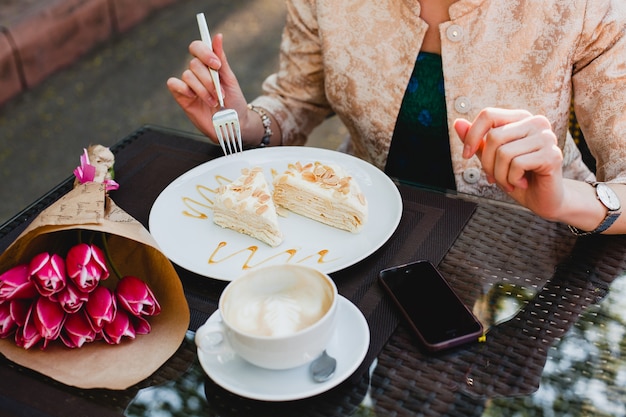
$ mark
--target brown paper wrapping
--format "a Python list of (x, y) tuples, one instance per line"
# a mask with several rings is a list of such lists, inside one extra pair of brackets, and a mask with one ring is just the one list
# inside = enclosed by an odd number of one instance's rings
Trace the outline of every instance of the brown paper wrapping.
[[(43, 351), (38, 346), (27, 350), (16, 346), (13, 338), (0, 339), (0, 352), (13, 362), (41, 373), (65, 384), (81, 388), (125, 389), (147, 378), (171, 357), (180, 346), (189, 325), (189, 310), (180, 280), (171, 263), (159, 250), (157, 244), (147, 230), (137, 221), (117, 206), (105, 193), (105, 186), (99, 182), (79, 185), (39, 215), (0, 257), (0, 273), (22, 263), (29, 262), (34, 255), (43, 252), (54, 252), (59, 248), (65, 250), (77, 243), (78, 229), (107, 233), (109, 249), (114, 263), (124, 275), (134, 275), (146, 281), (152, 290), (161, 306), (161, 314), (148, 318), (152, 331), (146, 335), (137, 335), (135, 339), (126, 338), (118, 345), (110, 345), (103, 341), (92, 342), (75, 349), (67, 348), (60, 343), (52, 343)], [(117, 280), (113, 274), (102, 284)]]

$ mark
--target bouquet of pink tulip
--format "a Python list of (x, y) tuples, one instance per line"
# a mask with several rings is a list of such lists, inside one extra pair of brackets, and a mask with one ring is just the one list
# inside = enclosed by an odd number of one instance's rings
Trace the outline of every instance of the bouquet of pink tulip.
[(107, 193), (119, 187), (112, 177), (113, 154), (107, 149), (98, 145), (84, 152), (79, 167), (74, 171), (76, 178), (74, 189), (39, 214), (14, 242), (0, 256), (0, 352), (9, 359), (66, 384), (84, 388), (125, 389), (147, 377), (164, 363), (180, 346), (189, 325), (189, 311), (180, 280), (169, 260), (162, 254), (153, 238), (143, 226), (114, 203)]
[(35, 256), (29, 264), (21, 264), (0, 275), (0, 337), (4, 338), (14, 335), (16, 344), (28, 350), (42, 341), (42, 349), (52, 341), (60, 339), (67, 347), (77, 348), (86, 343), (101, 339), (110, 344), (119, 344), (123, 337), (135, 338), (136, 334), (148, 334), (151, 326), (145, 317), (160, 314), (161, 308), (148, 285), (139, 278), (132, 276), (117, 277), (118, 281), (113, 291), (100, 283), (110, 277), (103, 252), (97, 245), (80, 243), (70, 248), (65, 259), (57, 254), (41, 253)]

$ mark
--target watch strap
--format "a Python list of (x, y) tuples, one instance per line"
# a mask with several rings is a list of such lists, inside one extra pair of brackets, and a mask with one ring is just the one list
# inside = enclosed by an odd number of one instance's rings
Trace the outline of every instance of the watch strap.
[[(597, 228), (591, 231), (585, 231), (577, 228), (573, 226), (569, 225), (571, 232), (578, 236), (582, 236), (602, 233), (603, 232), (613, 225), (613, 224), (621, 214), (621, 209), (619, 201), (616, 208), (610, 208), (608, 204), (604, 202), (600, 195), (598, 190), (598, 186), (604, 183), (594, 182), (589, 183), (595, 188), (597, 195), (598, 200), (608, 209), (608, 213), (604, 219)], [(609, 189), (610, 193), (614, 193), (613, 191)]]
[(602, 233), (603, 232), (613, 225), (613, 224), (621, 214), (621, 212), (610, 211), (605, 218), (601, 224), (595, 229), (591, 231), (584, 231), (573, 226), (569, 225), (569, 227), (572, 233), (578, 236), (583, 236)]

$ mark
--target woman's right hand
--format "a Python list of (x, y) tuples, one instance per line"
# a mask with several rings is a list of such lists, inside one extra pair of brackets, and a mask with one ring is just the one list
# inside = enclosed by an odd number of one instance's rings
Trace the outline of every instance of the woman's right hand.
[(189, 51), (193, 57), (189, 63), (189, 67), (185, 70), (180, 78), (172, 77), (167, 80), (167, 86), (176, 101), (181, 107), (195, 126), (217, 144), (218, 140), (212, 122), (212, 117), (220, 108), (215, 88), (210, 74), (209, 67), (219, 72), (225, 107), (236, 110), (239, 115), (241, 127), (244, 131), (248, 121), (248, 114), (247, 103), (236, 77), (229, 65), (223, 49), (223, 36), (219, 33), (213, 40), (213, 50), (203, 42), (198, 40), (192, 42), (189, 47)]

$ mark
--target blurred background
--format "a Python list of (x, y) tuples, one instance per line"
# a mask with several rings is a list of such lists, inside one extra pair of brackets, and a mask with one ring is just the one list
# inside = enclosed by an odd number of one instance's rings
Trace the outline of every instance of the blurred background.
[[(180, 76), (189, 61), (188, 44), (199, 37), (195, 14), (204, 11), (212, 34), (224, 32), (226, 53), (249, 101), (260, 93), (263, 79), (276, 70), (279, 46), (285, 15), (284, 0), (0, 0), (0, 58), (8, 58), (6, 44), (13, 47), (13, 58), (21, 58), (26, 77), (22, 76), (17, 87), (7, 81), (7, 68), (0, 60), (0, 98), (5, 97), (0, 103), (0, 224), (4, 223), (54, 186), (67, 178), (78, 164), (82, 149), (92, 144), (112, 145), (145, 124), (198, 133), (168, 92), (165, 82), (171, 76)], [(308, 145), (335, 149), (346, 134), (344, 127), (334, 118), (314, 131)], [(25, 37), (48, 41), (41, 46), (19, 49)], [(91, 9), (91, 19), (83, 17), (88, 4), (105, 4), (101, 10)], [(67, 29), (67, 21), (79, 21), (83, 32)], [(104, 21), (107, 29), (104, 34), (90, 35), (89, 28), (102, 27)], [(60, 29), (51, 23), (62, 18), (66, 25)], [(60, 67), (45, 72), (53, 64)], [(21, 90), (14, 93), (9, 88)]]

